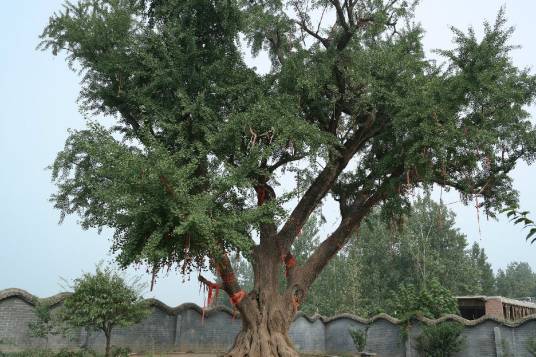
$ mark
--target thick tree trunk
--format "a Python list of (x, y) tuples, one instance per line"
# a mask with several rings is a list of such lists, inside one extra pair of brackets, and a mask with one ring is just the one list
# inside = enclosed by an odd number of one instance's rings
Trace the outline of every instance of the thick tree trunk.
[(256, 296), (248, 297), (245, 303), (245, 308), (240, 310), (243, 322), (242, 331), (238, 334), (233, 347), (226, 357), (298, 357), (299, 355), (295, 349), (288, 335), (289, 328), (295, 313), (291, 299), (280, 295), (276, 292), (262, 293), (263, 297), (256, 298)]
[(105, 357), (111, 357), (111, 333), (107, 332), (105, 332), (106, 343), (105, 352)]
[(289, 329), (297, 308), (295, 301), (295, 284), (289, 278), (283, 293), (280, 284), (280, 274), (282, 267), (282, 263), (275, 237), (275, 226), (264, 225), (261, 234), (261, 245), (255, 249), (253, 256), (254, 288), (242, 302), (237, 306), (240, 311), (242, 322), (242, 330), (236, 338), (234, 346), (228, 354), (229, 357), (299, 357), (288, 335)]
[[(237, 303), (243, 324), (241, 332), (237, 336), (233, 348), (228, 352), (227, 357), (299, 357), (288, 335), (289, 328), (297, 309), (297, 304), (305, 295), (304, 291), (295, 280), (284, 259), (286, 253), (282, 250), (277, 237), (277, 226), (272, 223), (265, 223), (260, 226), (260, 244), (253, 249), (252, 265), (254, 276), (254, 288), (246, 297)], [(259, 206), (276, 197), (273, 189), (264, 182), (255, 187), (258, 197)], [(282, 293), (279, 278), (282, 267), (287, 267), (287, 285)], [(235, 280), (233, 282), (224, 284), (227, 291), (231, 297), (240, 289)], [(219, 270), (224, 281), (229, 280), (224, 278), (227, 274), (228, 259), (224, 257), (222, 266)]]

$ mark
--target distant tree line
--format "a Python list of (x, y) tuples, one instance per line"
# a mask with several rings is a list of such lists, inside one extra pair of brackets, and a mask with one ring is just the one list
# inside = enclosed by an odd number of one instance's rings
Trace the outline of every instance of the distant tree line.
[(536, 273), (532, 271), (530, 265), (526, 262), (511, 262), (504, 271), (499, 268), (496, 278), (496, 290), (498, 295), (515, 298), (536, 297)]
[[(435, 202), (427, 194), (416, 199), (411, 209), (394, 222), (384, 219), (381, 210), (376, 210), (361, 228), (359, 236), (355, 238), (331, 261), (313, 285), (300, 309), (309, 314), (317, 313), (328, 315), (345, 312), (368, 316), (383, 312), (400, 317), (400, 307), (413, 296), (413, 300), (426, 301), (426, 296), (433, 296), (437, 301), (444, 288), (451, 296), (462, 295), (498, 295), (514, 298), (536, 296), (536, 275), (527, 262), (513, 262), (504, 270), (499, 269), (495, 276), (483, 248), (477, 243), (469, 244), (465, 235), (455, 227), (455, 214), (442, 203)], [(317, 214), (309, 220), (293, 247), (298, 263), (306, 260), (319, 243), (318, 233), (322, 217)], [(244, 258), (234, 261), (241, 283), (250, 290), (253, 286), (251, 267)], [(450, 299), (443, 308), (443, 312), (452, 312)], [(430, 318), (440, 314), (429, 313)], [(281, 279), (285, 276), (282, 270)]]

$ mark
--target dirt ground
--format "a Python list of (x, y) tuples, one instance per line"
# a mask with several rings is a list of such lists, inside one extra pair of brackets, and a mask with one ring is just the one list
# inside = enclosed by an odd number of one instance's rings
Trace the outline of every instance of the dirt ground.
[(207, 354), (191, 353), (187, 353), (176, 352), (172, 353), (166, 353), (162, 354), (158, 353), (152, 354), (129, 354), (129, 356), (136, 357), (218, 357), (221, 355), (215, 354)]
[(218, 357), (218, 355), (216, 354), (206, 354), (186, 353), (171, 353), (167, 354), (154, 354), (150, 355), (140, 354), (132, 354), (128, 356), (145, 357), (149, 357), (147, 356), (154, 357)]
[(214, 354), (210, 354), (188, 353), (182, 353), (176, 352), (174, 353), (165, 353), (143, 354), (139, 354), (135, 353), (129, 354), (129, 357), (218, 357), (222, 355)]
[[(220, 357), (221, 355), (222, 354), (217, 354), (197, 353), (175, 352), (174, 353), (156, 354), (150, 355), (144, 354), (146, 355), (138, 354), (131, 354), (130, 356), (135, 357), (133, 356), (140, 357)], [(302, 355), (302, 357), (320, 357), (317, 355)], [(329, 357), (331, 356), (327, 356), (325, 357)]]

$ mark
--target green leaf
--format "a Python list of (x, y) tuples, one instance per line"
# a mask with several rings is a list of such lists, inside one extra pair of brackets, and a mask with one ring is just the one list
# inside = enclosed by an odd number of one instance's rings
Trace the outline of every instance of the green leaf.
[[(526, 238), (526, 240), (529, 240), (532, 236), (536, 234), (536, 227), (531, 229), (530, 230)], [(533, 240), (530, 242), (532, 243), (535, 241)]]
[(514, 215), (516, 215), (516, 211), (512, 210), (510, 211), (508, 211), (507, 216), (509, 218)]

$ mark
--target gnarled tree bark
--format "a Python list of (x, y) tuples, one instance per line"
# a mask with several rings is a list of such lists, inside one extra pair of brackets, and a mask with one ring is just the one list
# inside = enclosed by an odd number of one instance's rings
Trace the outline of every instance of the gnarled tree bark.
[(289, 328), (295, 314), (293, 306), (292, 299), (289, 294), (279, 294), (276, 290), (264, 289), (258, 293), (251, 294), (244, 303), (244, 308), (240, 308), (241, 312), (243, 326), (241, 331), (237, 336), (233, 347), (227, 356), (232, 357), (254, 357), (258, 356), (275, 357), (299, 357), (288, 335)]

